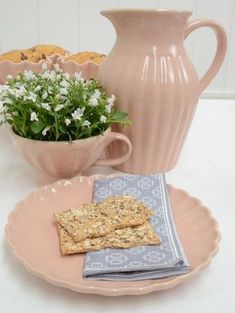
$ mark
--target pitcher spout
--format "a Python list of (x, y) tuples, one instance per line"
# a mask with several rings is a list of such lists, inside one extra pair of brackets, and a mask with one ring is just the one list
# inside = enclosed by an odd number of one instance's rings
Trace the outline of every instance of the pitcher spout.
[(162, 9), (157, 10), (155, 9), (150, 10), (144, 9), (114, 9), (110, 10), (105, 10), (101, 11), (101, 14), (109, 19), (112, 23), (118, 35), (121, 32), (123, 36), (127, 36), (129, 39), (137, 37), (138, 38), (146, 38), (146, 36), (151, 37), (156, 39), (159, 35), (162, 41), (163, 36), (169, 39), (167, 40), (172, 40), (175, 38), (183, 40), (184, 36), (184, 32), (187, 21), (192, 14), (193, 13), (190, 11), (168, 10)]

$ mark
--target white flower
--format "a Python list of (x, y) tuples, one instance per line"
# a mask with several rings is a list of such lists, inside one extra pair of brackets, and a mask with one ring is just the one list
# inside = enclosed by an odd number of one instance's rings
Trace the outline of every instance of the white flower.
[(17, 98), (20, 97), (24, 96), (26, 92), (26, 90), (24, 86), (20, 86), (20, 88), (15, 90), (15, 95)]
[(9, 90), (9, 86), (7, 85), (0, 85), (0, 93), (3, 93)]
[(3, 101), (7, 104), (13, 104), (13, 100), (9, 98), (7, 98)]
[(111, 113), (112, 107), (112, 105), (108, 104), (105, 106), (105, 109), (107, 113)]
[(111, 95), (111, 97), (107, 99), (107, 103), (111, 105), (113, 105), (113, 104), (116, 99), (117, 98), (113, 95)]
[(60, 72), (56, 72), (56, 79), (59, 83), (63, 77), (62, 78), (61, 70)]
[(10, 113), (6, 113), (5, 115), (7, 120), (12, 120), (13, 119), (11, 114)]
[(33, 100), (31, 101), (35, 103), (36, 101), (37, 95), (34, 93), (30, 91), (29, 94), (29, 96), (25, 98), (28, 100)]
[(30, 121), (38, 121), (38, 118), (36, 112), (31, 112)]
[(42, 132), (42, 135), (45, 136), (46, 136), (46, 135), (50, 128), (50, 126), (48, 126), (44, 128)]
[(35, 77), (34, 73), (30, 70), (29, 71), (25, 70), (24, 73), (25, 78), (28, 80), (30, 80), (34, 78)]
[(59, 91), (61, 95), (67, 95), (68, 93), (67, 89), (65, 88), (61, 88)]
[(88, 127), (92, 124), (87, 120), (84, 120), (82, 124), (82, 126), (87, 126)]
[(47, 103), (41, 103), (42, 108), (43, 108), (49, 111), (51, 108), (49, 104)]
[(44, 92), (42, 96), (43, 101), (44, 100), (48, 97), (48, 93), (46, 92)]
[(50, 81), (54, 81), (56, 78), (56, 72), (54, 71), (50, 71), (49, 74), (49, 78), (52, 80)]
[(71, 120), (68, 118), (65, 119), (65, 123), (68, 127), (69, 124), (71, 124)]
[(80, 120), (83, 115), (85, 108), (83, 107), (82, 109), (78, 108), (71, 114), (73, 119), (76, 120)]
[(56, 72), (59, 72), (60, 71), (60, 67), (59, 64), (54, 64), (54, 68)]
[(0, 101), (0, 113), (3, 113), (4, 111), (3, 101)]
[(10, 88), (9, 87), (8, 91), (11, 95), (15, 96), (15, 90)]
[(43, 79), (49, 79), (53, 81), (53, 79), (54, 81), (56, 77), (56, 73), (54, 71), (50, 71), (48, 70), (44, 72), (43, 73), (41, 76)]
[(101, 96), (101, 92), (97, 89), (96, 89), (93, 94), (92, 97), (97, 98), (99, 98)]
[(116, 98), (114, 95), (111, 95), (111, 97), (107, 99), (107, 104), (105, 108), (108, 113), (110, 113), (112, 109), (112, 107)]
[(9, 80), (13, 78), (13, 76), (9, 74), (8, 76), (7, 74), (7, 80)]
[(62, 104), (60, 104), (56, 106), (54, 110), (56, 112), (57, 112), (64, 108), (64, 105)]
[(97, 106), (98, 105), (98, 101), (97, 98), (96, 98), (92, 96), (89, 100), (89, 105), (93, 107)]
[(84, 81), (84, 79), (82, 77), (82, 73), (81, 70), (78, 74), (78, 72), (75, 72), (74, 77), (75, 77), (77, 81)]
[(43, 72), (43, 73), (41, 77), (44, 79), (50, 78), (48, 77), (50, 76), (48, 71), (47, 71)]
[(61, 81), (60, 85), (65, 88), (66, 88), (70, 85), (69, 84), (66, 80), (62, 80), (64, 81)]
[(101, 94), (101, 93), (97, 88), (92, 95), (89, 100), (89, 105), (94, 107), (98, 105), (98, 99), (100, 98)]
[(101, 115), (100, 120), (101, 123), (106, 123), (107, 117), (103, 115)]
[(38, 85), (34, 90), (34, 92), (37, 92), (41, 90), (41, 86)]
[(68, 73), (64, 73), (64, 77), (67, 79), (71, 78), (70, 77), (70, 74)]
[(44, 63), (42, 63), (41, 67), (43, 71), (46, 71), (47, 69), (47, 65), (44, 61)]

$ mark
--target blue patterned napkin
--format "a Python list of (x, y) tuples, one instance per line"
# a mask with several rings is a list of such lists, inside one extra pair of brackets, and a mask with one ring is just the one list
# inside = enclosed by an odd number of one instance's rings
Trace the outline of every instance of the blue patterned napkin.
[(167, 277), (187, 273), (189, 270), (189, 265), (178, 237), (176, 231), (169, 204), (164, 174), (156, 174), (147, 176), (137, 175), (120, 176), (98, 179), (94, 182), (93, 191), (93, 200), (100, 202), (113, 195), (130, 195), (141, 201), (153, 210), (156, 215), (150, 219), (154, 229), (161, 239), (161, 244), (152, 246), (140, 246), (128, 249), (105, 249), (95, 252), (86, 253), (84, 265), (84, 278), (88, 279), (126, 281), (153, 279)]

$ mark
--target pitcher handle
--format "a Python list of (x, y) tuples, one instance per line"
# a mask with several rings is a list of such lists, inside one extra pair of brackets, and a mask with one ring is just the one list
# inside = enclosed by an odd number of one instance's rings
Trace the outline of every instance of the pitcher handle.
[(185, 40), (189, 34), (193, 31), (201, 27), (211, 27), (214, 32), (216, 36), (217, 42), (217, 49), (213, 60), (211, 65), (206, 72), (199, 82), (199, 89), (200, 93), (206, 88), (216, 74), (220, 68), (222, 64), (226, 54), (227, 46), (227, 39), (225, 31), (223, 27), (218, 23), (212, 20), (206, 19), (197, 19), (195, 20), (189, 21), (186, 27), (185, 32)]

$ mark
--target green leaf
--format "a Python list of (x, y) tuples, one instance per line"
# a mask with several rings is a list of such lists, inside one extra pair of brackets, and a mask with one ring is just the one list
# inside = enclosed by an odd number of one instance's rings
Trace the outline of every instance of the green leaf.
[(44, 123), (43, 122), (39, 120), (40, 121), (34, 121), (31, 125), (31, 129), (33, 132), (33, 133), (37, 134), (41, 132), (42, 131), (44, 127)]
[(116, 111), (113, 116), (112, 118), (115, 120), (120, 121), (124, 120), (127, 116), (128, 114), (128, 113), (120, 111)]

